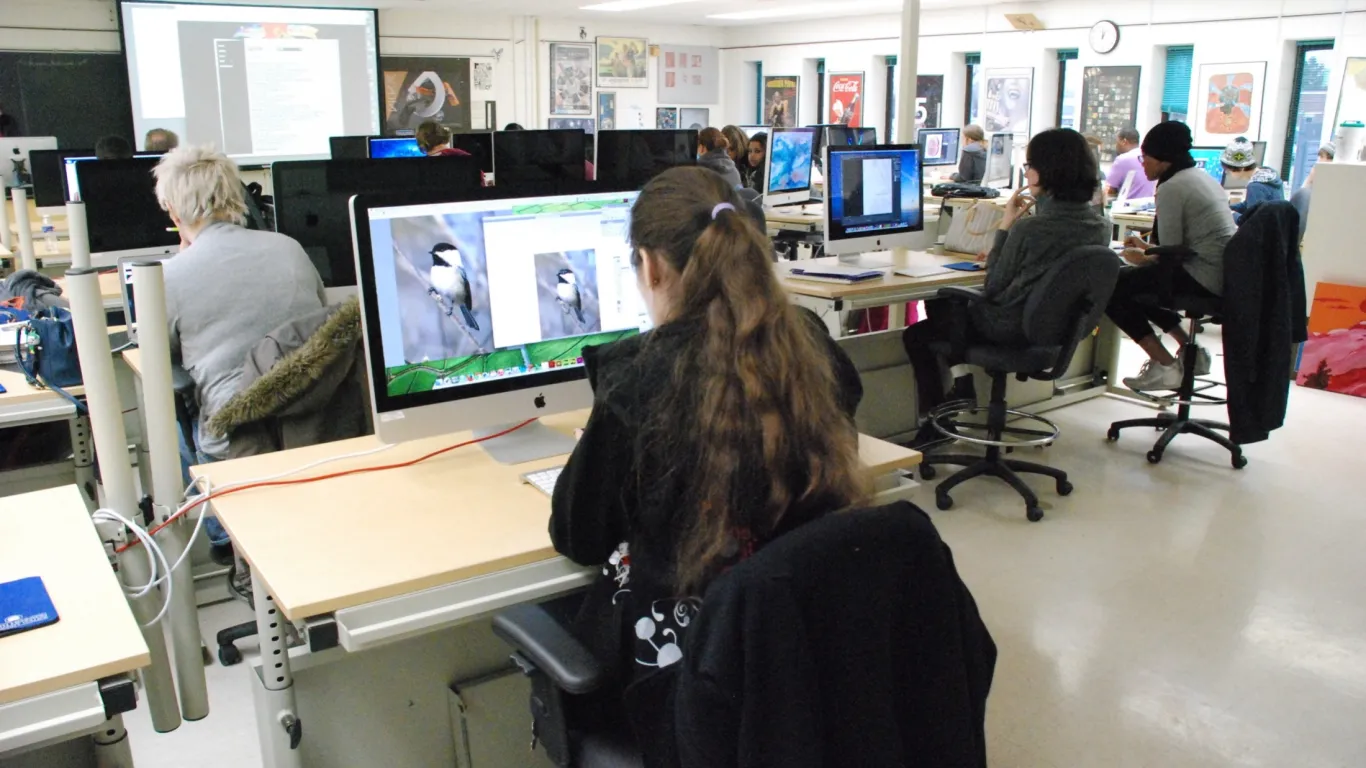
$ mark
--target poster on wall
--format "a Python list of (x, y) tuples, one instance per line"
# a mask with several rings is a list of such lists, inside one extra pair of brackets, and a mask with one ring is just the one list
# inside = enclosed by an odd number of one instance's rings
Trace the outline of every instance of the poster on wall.
[(659, 45), (659, 68), (658, 97), (660, 102), (686, 105), (714, 104), (719, 102), (719, 52), (717, 48), (684, 46)]
[(433, 120), (455, 131), (471, 130), (471, 65), (470, 58), (385, 56), (379, 60), (384, 84), (385, 135), (394, 135), (400, 132), (412, 132), (423, 122)]
[(1334, 135), (1338, 126), (1347, 121), (1359, 121), (1366, 122), (1366, 58), (1348, 57), (1346, 61), (1339, 99), (1336, 112), (1336, 117), (1331, 127)]
[(777, 127), (794, 127), (798, 118), (798, 94), (799, 76), (765, 76), (763, 84), (763, 125)]
[(1193, 117), (1196, 146), (1223, 146), (1235, 138), (1243, 136), (1251, 140), (1259, 139), (1262, 102), (1266, 65), (1265, 61), (1227, 64), (1204, 64), (1200, 66), (1199, 91), (1202, 95), (1196, 102), (1197, 113)]
[(648, 46), (645, 38), (596, 37), (596, 58), (597, 86), (613, 88), (648, 88)]
[(550, 43), (550, 115), (591, 115), (593, 111), (592, 96), (592, 64), (593, 46), (588, 44)]
[(701, 131), (709, 126), (709, 109), (705, 108), (681, 108), (679, 114), (679, 126), (684, 129)]
[(492, 91), (494, 88), (493, 70), (494, 66), (494, 61), (477, 61), (472, 64), (472, 74), (473, 90), (479, 92)]
[(672, 107), (661, 107), (656, 109), (656, 129), (673, 130), (678, 128), (678, 108)]
[(1303, 346), (1296, 379), (1301, 386), (1366, 398), (1366, 287), (1319, 282), (1316, 286), (1308, 320), (1308, 339)]
[(858, 127), (862, 125), (864, 73), (832, 73), (829, 78), (830, 86), (828, 123)]
[(597, 97), (598, 105), (598, 112), (597, 117), (599, 130), (616, 130), (616, 92), (600, 92)]
[(943, 90), (944, 75), (917, 75), (916, 112), (916, 129), (933, 128), (940, 127), (942, 120)]
[(1082, 133), (1096, 135), (1102, 139), (1101, 152), (1101, 162), (1112, 162), (1115, 157), (1114, 138), (1121, 129), (1136, 126), (1141, 66), (1118, 66), (1114, 67), (1089, 67), (1084, 69), (1080, 127)]
[(987, 133), (1010, 132), (1024, 138), (1029, 135), (1033, 68), (987, 70), (982, 111), (983, 128)]

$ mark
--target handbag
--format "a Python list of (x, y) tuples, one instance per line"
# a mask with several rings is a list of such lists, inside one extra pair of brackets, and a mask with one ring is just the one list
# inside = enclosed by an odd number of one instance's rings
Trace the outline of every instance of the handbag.
[(989, 199), (999, 197), (1000, 193), (997, 189), (980, 185), (955, 182), (946, 182), (933, 185), (931, 192), (931, 196), (942, 198), (984, 198)]
[(993, 203), (979, 201), (967, 208), (959, 211), (954, 215), (944, 245), (945, 250), (959, 253), (976, 255), (990, 248), (995, 232), (1004, 216), (1004, 210)]
[(21, 331), (16, 342), (15, 358), (30, 385), (48, 388), (74, 403), (80, 412), (84, 412), (84, 405), (63, 388), (82, 385), (83, 381), (77, 351), (73, 320), (69, 309), (58, 307), (42, 309), (31, 317), (26, 331)]

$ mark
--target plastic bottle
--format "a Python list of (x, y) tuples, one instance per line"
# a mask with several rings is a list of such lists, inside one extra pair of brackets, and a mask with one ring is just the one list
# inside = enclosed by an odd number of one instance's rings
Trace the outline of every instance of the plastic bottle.
[(58, 249), (58, 239), (50, 215), (44, 215), (42, 218), (42, 231), (46, 244), (46, 252), (49, 254), (56, 254)]

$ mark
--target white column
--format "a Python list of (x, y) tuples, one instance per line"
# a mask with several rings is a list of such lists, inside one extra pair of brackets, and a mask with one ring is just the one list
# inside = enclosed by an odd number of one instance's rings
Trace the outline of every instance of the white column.
[(23, 188), (16, 187), (10, 190), (13, 201), (14, 218), (18, 228), (18, 243), (19, 247), (18, 260), (19, 266), (23, 269), (36, 270), (37, 264), (33, 247), (32, 232), (26, 192)]
[[(14, 239), (10, 229), (10, 208), (4, 204), (4, 200), (0, 199), (0, 245), (6, 250), (13, 252), (14, 244)], [(3, 180), (3, 174), (0, 174), (0, 192), (5, 192), (0, 197), (6, 199), (8, 198), (8, 189)]]
[(71, 268), (89, 268), (91, 263), (88, 234), (86, 219), (86, 212), (83, 202), (73, 201), (66, 203), (69, 242), (71, 251)]
[(917, 110), (918, 45), (920, 32), (920, 0), (904, 0), (901, 30), (901, 44), (898, 59), (898, 74), (900, 86), (900, 99), (897, 105), (898, 134), (895, 138), (896, 143), (905, 144), (914, 143), (917, 136), (915, 117)]

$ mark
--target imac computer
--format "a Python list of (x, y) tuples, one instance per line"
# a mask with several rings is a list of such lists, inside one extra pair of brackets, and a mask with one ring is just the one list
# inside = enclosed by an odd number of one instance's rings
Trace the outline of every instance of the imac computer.
[(124, 159), (77, 163), (76, 170), (79, 188), (84, 202), (92, 266), (112, 266), (122, 257), (139, 257), (172, 255), (178, 252), (181, 239), (167, 213), (163, 211), (156, 196), (153, 171), (160, 159), (159, 155)]
[(918, 133), (918, 141), (922, 149), (922, 164), (927, 167), (956, 165), (959, 160), (960, 128), (941, 128), (939, 129), (921, 129)]
[[(56, 150), (58, 146), (56, 137), (0, 138), (0, 173), (3, 177), (3, 186), (26, 186), (31, 183), (32, 166), (29, 152), (35, 150)], [(20, 174), (22, 178), (16, 178), (16, 173)]]
[(826, 255), (843, 256), (910, 246), (907, 236), (924, 230), (921, 148), (917, 145), (884, 145), (877, 147), (829, 147), (827, 158), (824, 246)]
[(497, 183), (577, 182), (585, 179), (588, 136), (583, 130), (545, 130), (499, 131), (494, 138), (494, 161)]
[(673, 167), (695, 164), (698, 144), (698, 130), (604, 130), (597, 134), (598, 148), (596, 170), (596, 180), (615, 189), (640, 189), (657, 175)]
[(329, 138), (330, 158), (335, 159), (365, 159), (369, 157), (369, 139), (379, 137), (363, 136), (334, 136)]
[(30, 150), (30, 169), (32, 176), (34, 205), (38, 208), (58, 210), (64, 208), (66, 201), (66, 187), (64, 165), (64, 158), (69, 157), (93, 156), (93, 149), (66, 149), (62, 150)]
[(1009, 189), (1012, 181), (1012, 156), (1014, 137), (1012, 133), (994, 133), (990, 138), (984, 176), (981, 182), (982, 186), (995, 187), (1003, 186)]
[(866, 128), (852, 127), (841, 125), (827, 126), (825, 131), (827, 145), (832, 146), (873, 146), (878, 143), (876, 129), (870, 127)]
[[(1221, 172), (1223, 177), (1221, 182), (1225, 189), (1230, 190), (1245, 189), (1251, 179), (1234, 179)], [(1254, 149), (1255, 167), (1259, 168), (1263, 167), (1267, 148), (1267, 142), (1262, 141), (1253, 142)]]
[[(648, 323), (630, 262), (629, 223), (637, 192), (595, 192), (592, 184), (580, 183), (578, 192), (543, 197), (533, 187), (503, 184), (468, 197), (445, 194), (355, 197), (351, 206), (374, 425), (381, 441), (393, 443), (473, 429), (480, 436), (494, 435), (529, 419), (589, 407), (592, 396), (584, 368), (583, 349), (637, 335)], [(499, 462), (516, 463), (570, 452), (573, 439), (536, 423), (482, 444)]]
[(369, 157), (373, 159), (384, 159), (404, 157), (425, 157), (426, 153), (421, 150), (415, 138), (409, 137), (370, 137), (368, 141)]
[(745, 134), (747, 138), (752, 138), (759, 133), (766, 133), (771, 130), (769, 126), (757, 125), (740, 125), (739, 127)]
[(764, 170), (765, 188), (764, 205), (769, 206), (806, 202), (811, 198), (812, 170), (817, 129), (812, 128), (774, 128), (770, 135)]
[(1205, 146), (1207, 147), (1192, 147), (1191, 154), (1197, 167), (1201, 168), (1222, 186), (1224, 182), (1224, 171), (1222, 161), (1224, 147)]

